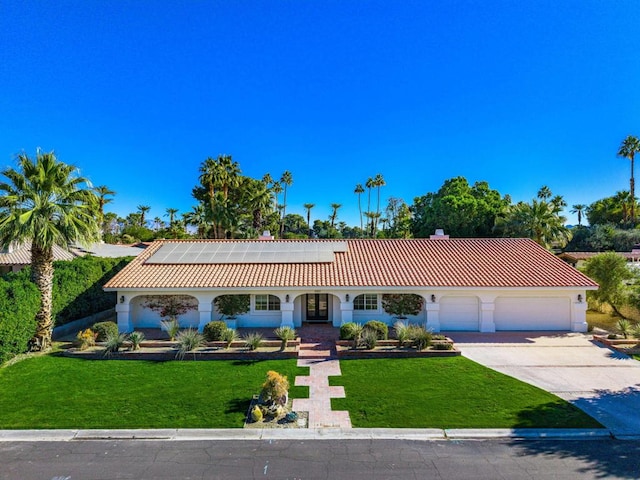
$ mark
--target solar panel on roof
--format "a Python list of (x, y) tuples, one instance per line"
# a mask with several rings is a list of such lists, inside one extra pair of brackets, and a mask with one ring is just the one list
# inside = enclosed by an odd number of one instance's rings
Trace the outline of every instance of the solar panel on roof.
[(168, 242), (162, 245), (145, 263), (150, 264), (225, 264), (248, 263), (329, 263), (334, 261), (334, 252), (347, 252), (347, 242), (342, 241), (330, 242), (261, 242), (208, 242), (196, 243)]

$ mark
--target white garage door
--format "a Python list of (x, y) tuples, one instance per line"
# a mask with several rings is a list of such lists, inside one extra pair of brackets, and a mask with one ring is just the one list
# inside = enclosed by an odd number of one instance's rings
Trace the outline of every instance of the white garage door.
[(441, 298), (439, 315), (440, 323), (440, 329), (444, 331), (479, 331), (479, 309), (477, 297), (465, 297), (447, 296)]
[(495, 302), (494, 321), (497, 330), (570, 330), (570, 302), (568, 298), (538, 297), (539, 298), (521, 297), (516, 298), (498, 297)]

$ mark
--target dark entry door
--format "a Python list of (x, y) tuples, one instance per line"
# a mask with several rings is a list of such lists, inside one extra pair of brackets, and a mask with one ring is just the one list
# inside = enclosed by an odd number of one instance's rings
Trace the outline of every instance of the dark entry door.
[(328, 321), (328, 294), (307, 294), (306, 309), (306, 320), (313, 322), (324, 322)]

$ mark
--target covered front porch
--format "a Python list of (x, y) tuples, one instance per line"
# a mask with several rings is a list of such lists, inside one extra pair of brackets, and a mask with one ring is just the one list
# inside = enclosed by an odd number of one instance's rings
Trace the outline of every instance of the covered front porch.
[[(161, 292), (147, 291), (129, 292), (119, 291), (116, 308), (119, 330), (125, 332), (148, 328), (159, 328), (163, 317), (148, 306), (150, 301), (161, 296), (179, 295), (184, 298), (188, 307), (184, 313), (177, 317), (182, 328), (197, 328), (200, 332), (208, 322), (220, 320), (225, 321), (230, 328), (260, 328), (271, 329), (283, 326), (299, 328), (303, 325), (324, 324), (338, 327), (347, 322), (356, 322), (365, 323), (370, 320), (377, 320), (392, 325), (396, 320), (395, 316), (385, 312), (382, 306), (382, 298), (383, 292), (367, 293), (354, 290), (346, 291), (316, 291), (287, 292), (245, 292), (231, 291), (209, 292)], [(436, 303), (433, 294), (420, 294), (416, 292), (404, 292), (419, 295), (422, 300), (422, 306), (418, 314), (408, 316), (408, 320), (415, 323), (426, 324), (435, 331), (440, 330), (437, 321), (437, 312), (433, 307)], [(222, 314), (215, 299), (224, 295), (242, 295), (248, 297), (247, 310), (232, 316)]]

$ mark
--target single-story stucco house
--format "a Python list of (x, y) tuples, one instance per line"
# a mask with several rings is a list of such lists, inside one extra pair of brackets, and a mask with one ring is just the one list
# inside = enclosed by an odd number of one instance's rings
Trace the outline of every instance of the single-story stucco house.
[(382, 296), (389, 293), (416, 294), (423, 298), (420, 314), (409, 317), (409, 321), (421, 323), (434, 331), (560, 330), (569, 331), (586, 331), (586, 291), (598, 289), (596, 283), (531, 240), (506, 238), (452, 239), (445, 235), (436, 235), (428, 239), (268, 240), (160, 240), (151, 245), (105, 285), (105, 290), (117, 292), (117, 321), (121, 333), (140, 328), (159, 328), (161, 319), (158, 313), (145, 307), (150, 295), (186, 295), (192, 298), (194, 309), (179, 318), (181, 326), (202, 329), (209, 321), (222, 319), (213, 300), (219, 295), (250, 294), (250, 311), (233, 319), (223, 319), (232, 327), (257, 327), (300, 326), (307, 322), (325, 322), (337, 327), (346, 322), (378, 320), (391, 324), (396, 320), (382, 309)]

